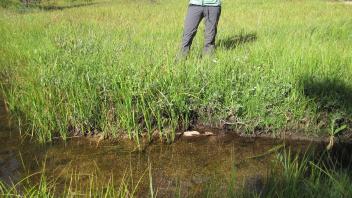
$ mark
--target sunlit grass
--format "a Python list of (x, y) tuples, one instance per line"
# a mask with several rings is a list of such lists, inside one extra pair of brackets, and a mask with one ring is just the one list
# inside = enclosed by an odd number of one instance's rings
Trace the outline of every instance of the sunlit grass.
[(289, 130), (314, 134), (328, 134), (330, 119), (336, 113), (343, 115), (337, 127), (350, 123), (352, 112), (351, 98), (352, 44), (352, 13), (347, 5), (333, 4), (317, 0), (301, 1), (224, 0), (222, 16), (219, 26), (218, 47), (215, 60), (198, 58), (202, 48), (203, 24), (193, 44), (191, 57), (184, 62), (174, 63), (182, 33), (183, 21), (187, 6), (185, 2), (175, 0), (167, 1), (128, 1), (116, 0), (111, 2), (57, 10), (28, 12), (24, 14), (0, 8), (0, 65), (1, 89), (12, 115), (17, 119), (25, 133), (42, 142), (49, 141), (54, 137), (66, 138), (71, 135), (101, 132), (108, 136), (126, 134), (138, 142), (141, 133), (146, 133), (150, 136), (157, 131), (163, 139), (172, 142), (176, 130), (184, 130), (196, 122), (210, 126), (224, 127), (247, 133), (261, 132), (276, 133)]

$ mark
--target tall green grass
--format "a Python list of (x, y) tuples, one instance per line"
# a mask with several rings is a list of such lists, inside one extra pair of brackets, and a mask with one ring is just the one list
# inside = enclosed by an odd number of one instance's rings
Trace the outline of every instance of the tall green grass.
[(257, 176), (259, 177), (245, 178), (244, 182), (237, 181), (236, 170), (233, 171), (231, 180), (227, 182), (225, 189), (222, 183), (211, 182), (207, 187), (203, 189), (202, 197), (262, 197), (262, 198), (266, 197), (270, 198), (275, 197), (308, 197), (352, 197), (352, 191), (350, 187), (352, 184), (352, 176), (350, 172), (350, 165), (346, 166), (338, 165), (342, 162), (334, 160), (328, 153), (318, 154), (308, 153), (291, 153), (289, 149), (284, 149), (276, 154), (276, 157), (273, 162), (273, 167), (269, 168), (267, 176), (263, 177)]
[(342, 162), (332, 161), (326, 153), (317, 160), (315, 156), (304, 156), (292, 155), (288, 150), (283, 153), (278, 155), (278, 159), (282, 168), (282, 171), (272, 172), (267, 180), (262, 192), (262, 197), (338, 197), (348, 197), (352, 196), (352, 191), (350, 187), (352, 180), (350, 172), (350, 166), (344, 167), (337, 166), (337, 164)]
[(111, 137), (125, 134), (138, 141), (142, 132), (151, 137), (156, 131), (163, 140), (172, 141), (176, 130), (185, 130), (196, 123), (216, 127), (230, 128), (244, 133), (265, 132), (274, 134), (283, 131), (291, 130), (321, 135), (328, 134), (330, 120), (337, 114), (342, 115), (335, 128), (351, 123), (352, 107), (351, 103), (352, 39), (352, 14), (348, 5), (332, 3), (320, 0), (299, 1), (257, 0), (250, 1), (230, 0), (224, 1), (218, 36), (218, 48), (215, 56), (216, 60), (199, 58), (202, 46), (203, 24), (193, 44), (191, 56), (185, 61), (175, 62), (182, 33), (183, 22), (187, 6), (185, 2), (175, 0), (167, 1), (128, 1), (116, 0), (108, 3), (46, 11), (39, 11), (22, 14), (12, 10), (0, 9), (0, 65), (1, 89), (11, 113), (27, 134), (42, 142), (49, 141), (54, 137), (66, 138), (73, 134), (89, 134), (99, 132)]

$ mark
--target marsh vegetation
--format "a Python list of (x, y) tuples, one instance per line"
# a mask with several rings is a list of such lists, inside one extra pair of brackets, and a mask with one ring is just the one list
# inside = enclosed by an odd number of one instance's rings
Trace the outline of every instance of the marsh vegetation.
[[(180, 0), (159, 0), (65, 1), (25, 1), (6, 0), (0, 2), (0, 91), (5, 107), (0, 117), (10, 114), (11, 128), (0, 123), (0, 195), (7, 197), (19, 196), (32, 197), (81, 196), (100, 197), (104, 196), (129, 197), (141, 196), (160, 197), (168, 195), (183, 197), (201, 196), (216, 197), (225, 193), (227, 197), (352, 197), (350, 145), (335, 143), (341, 138), (348, 141), (351, 137), (352, 117), (352, 14), (350, 5), (319, 0), (295, 1), (269, 0), (226, 0), (223, 5), (215, 57), (201, 58), (203, 24), (194, 42), (191, 55), (185, 61), (175, 61), (179, 48), (186, 5)], [(318, 137), (328, 140), (328, 151), (324, 151), (326, 143), (312, 150), (294, 151), (283, 142), (258, 138), (241, 139), (236, 134), (255, 136), (264, 135), (294, 134), (299, 136)], [(169, 143), (174, 142), (177, 133), (199, 127), (221, 129), (223, 134), (207, 137), (203, 136), (195, 140), (182, 140), (170, 145), (157, 142), (144, 148), (139, 145), (156, 139)], [(128, 138), (136, 142), (129, 151), (122, 147), (122, 142), (96, 142), (72, 137), (97, 136), (114, 140), (119, 137)], [(20, 131), (20, 137), (12, 135), (13, 126)], [(292, 148), (300, 148), (307, 143), (296, 142)], [(27, 143), (27, 137), (33, 141), (47, 144)]]
[(0, 24), (1, 50), (0, 61), (1, 89), (9, 110), (20, 126), (24, 133), (42, 142), (50, 141), (55, 137), (66, 138), (75, 134), (101, 133), (114, 137), (124, 133), (138, 142), (141, 134), (145, 132), (149, 137), (154, 133), (159, 133), (161, 139), (171, 142), (174, 138), (175, 131), (188, 129), (198, 124), (229, 129), (248, 134), (264, 133), (273, 134), (287, 131), (317, 136), (328, 135), (333, 122), (336, 128), (347, 125), (341, 133), (350, 134), (351, 116), (351, 62), (351, 31), (352, 27), (350, 7), (342, 4), (329, 4), (325, 1), (249, 1), (234, 0), (224, 2), (222, 18), (219, 25), (218, 46), (215, 60), (198, 58), (202, 43), (202, 31), (199, 32), (188, 60), (178, 63), (174, 62), (178, 49), (186, 5), (179, 1), (115, 1), (86, 6), (70, 6), (57, 10), (39, 10), (22, 14), (15, 10), (1, 9)]

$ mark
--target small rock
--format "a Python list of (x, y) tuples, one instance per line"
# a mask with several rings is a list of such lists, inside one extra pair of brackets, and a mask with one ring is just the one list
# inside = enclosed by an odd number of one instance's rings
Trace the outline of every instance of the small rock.
[(192, 136), (198, 136), (201, 134), (197, 131), (187, 131), (183, 133), (183, 136), (189, 137)]
[(179, 136), (183, 134), (182, 132), (177, 132), (176, 135)]
[(207, 136), (211, 136), (215, 134), (211, 132), (210, 132), (205, 132), (204, 135)]

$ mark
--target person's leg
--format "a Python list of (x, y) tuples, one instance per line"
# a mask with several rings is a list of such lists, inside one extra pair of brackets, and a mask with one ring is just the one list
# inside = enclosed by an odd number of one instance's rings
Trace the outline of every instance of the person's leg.
[(202, 6), (198, 6), (190, 5), (188, 9), (187, 15), (185, 19), (183, 37), (181, 45), (181, 50), (180, 54), (182, 57), (186, 57), (188, 55), (193, 39), (196, 34), (199, 24), (203, 17), (203, 8)]
[(217, 7), (208, 6), (205, 10), (205, 34), (203, 54), (206, 55), (212, 55), (215, 49), (215, 41), (217, 32), (217, 28), (221, 13), (221, 7)]

